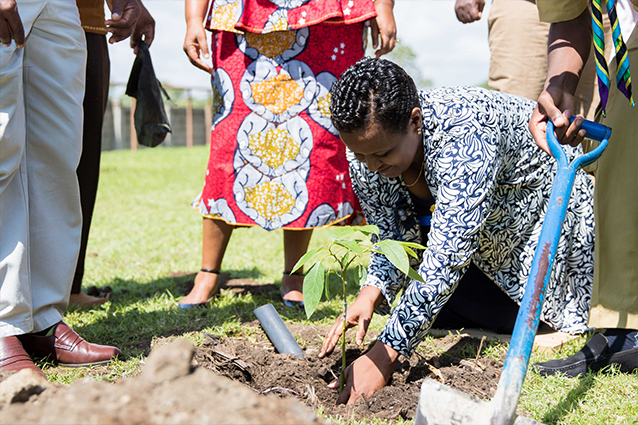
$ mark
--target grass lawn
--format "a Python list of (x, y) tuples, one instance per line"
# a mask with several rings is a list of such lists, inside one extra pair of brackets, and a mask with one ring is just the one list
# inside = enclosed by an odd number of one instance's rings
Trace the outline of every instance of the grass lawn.
[[(273, 296), (235, 296), (224, 292), (207, 310), (179, 311), (174, 306), (181, 296), (178, 291), (200, 266), (201, 246), (201, 217), (189, 204), (202, 187), (208, 155), (206, 147), (164, 149), (160, 148), (136, 151), (116, 151), (103, 153), (100, 186), (88, 250), (84, 286), (111, 286), (114, 292), (112, 301), (92, 311), (69, 311), (64, 319), (89, 341), (118, 345), (128, 357), (127, 361), (95, 369), (64, 369), (41, 363), (50, 379), (62, 383), (71, 383), (87, 375), (111, 381), (139, 373), (154, 337), (182, 335), (198, 344), (200, 331), (218, 334), (250, 337), (248, 328), (242, 325), (242, 320), (253, 320), (252, 309), (269, 302), (273, 303), (288, 322), (309, 323), (302, 312), (281, 308), (282, 303)], [(617, 424), (638, 423), (638, 376), (612, 372), (607, 374), (590, 375), (580, 380), (558, 377), (547, 379), (528, 372), (519, 405), (519, 412), (548, 424)], [(267, 232), (257, 227), (234, 232), (222, 266), (223, 271), (237, 278), (249, 278), (259, 282), (280, 284), (283, 267), (282, 231)], [(311, 322), (316, 325), (327, 325), (333, 322), (341, 307), (338, 299), (320, 305)], [(532, 355), (532, 362), (571, 355), (587, 340), (583, 336), (556, 353)], [(314, 232), (310, 248), (327, 244), (331, 236), (331, 229), (321, 229)], [(385, 319), (376, 315), (370, 329), (381, 330)], [(497, 344), (489, 347), (497, 358), (506, 346)], [(356, 288), (350, 288), (352, 300), (356, 293)]]

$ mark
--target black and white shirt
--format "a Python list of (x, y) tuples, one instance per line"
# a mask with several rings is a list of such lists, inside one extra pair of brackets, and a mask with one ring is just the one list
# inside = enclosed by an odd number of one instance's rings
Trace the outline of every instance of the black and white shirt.
[[(377, 313), (388, 314), (398, 292), (406, 289), (391, 315), (379, 340), (408, 357), (423, 338), (472, 261), (516, 302), (520, 304), (536, 249), (556, 169), (555, 160), (536, 146), (527, 124), (536, 103), (519, 97), (473, 87), (448, 87), (420, 93), (423, 123), (425, 161), (424, 175), (436, 203), (432, 218), (428, 247), (412, 265), (427, 283), (421, 283), (408, 278), (381, 255), (372, 254), (365, 286), (372, 285), (380, 289), (386, 300), (377, 308)], [(593, 272), (594, 247), (593, 187), (589, 176), (578, 170), (575, 180), (542, 313), (540, 318), (557, 330), (575, 334), (587, 330)], [(359, 198), (368, 222), (380, 228), (381, 238), (420, 242), (420, 229), (412, 200), (402, 178), (391, 178), (371, 171), (349, 153), (350, 172), (354, 189)], [(567, 146), (568, 157), (581, 151)]]

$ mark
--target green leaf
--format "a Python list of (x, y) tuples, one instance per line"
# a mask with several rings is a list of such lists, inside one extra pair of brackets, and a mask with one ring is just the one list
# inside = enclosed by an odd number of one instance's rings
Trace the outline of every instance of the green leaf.
[(360, 264), (359, 263), (355, 269), (355, 280), (358, 284), (361, 287), (365, 282), (367, 278), (367, 268)]
[(321, 247), (309, 251), (300, 258), (291, 271), (291, 273), (295, 272), (296, 271), (305, 265), (312, 257), (325, 248)]
[(362, 233), (367, 236), (370, 236), (370, 234), (374, 234), (378, 236), (379, 236), (379, 229), (377, 226), (373, 225), (363, 225), (365, 226), (360, 226), (356, 227), (357, 231)]
[(342, 227), (336, 228), (333, 232), (333, 242), (334, 242), (339, 239), (341, 239), (350, 236), (355, 233), (355, 232), (351, 226), (344, 226)]
[(341, 258), (340, 261), (341, 269), (343, 270), (347, 268), (350, 257), (352, 254), (348, 249)]
[(398, 241), (399, 244), (405, 247), (408, 247), (423, 250), (427, 249), (428, 248), (420, 244), (412, 242)]
[(420, 282), (425, 283), (424, 279), (423, 279), (419, 273), (410, 267), (408, 271), (408, 277), (409, 277)]
[(317, 262), (309, 269), (304, 279), (303, 285), (304, 303), (304, 308), (308, 319), (310, 318), (320, 302), (323, 291), (325, 280), (325, 270), (322, 262)]
[(417, 254), (410, 248), (406, 246), (403, 246), (405, 252), (414, 258), (418, 258)]
[(391, 263), (405, 274), (408, 275), (409, 263), (408, 256), (403, 248), (397, 241), (389, 240), (383, 240), (378, 243), (378, 246)]
[(363, 255), (363, 251), (361, 247), (356, 241), (350, 240), (338, 240), (334, 243), (341, 246), (358, 255), (358, 256), (362, 256)]

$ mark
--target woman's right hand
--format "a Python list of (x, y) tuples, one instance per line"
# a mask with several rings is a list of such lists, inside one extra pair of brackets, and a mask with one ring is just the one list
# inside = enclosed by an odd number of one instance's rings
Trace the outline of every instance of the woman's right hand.
[(210, 57), (209, 50), (206, 38), (206, 33), (203, 24), (199, 22), (192, 21), (187, 23), (187, 29), (183, 49), (192, 64), (210, 74), (212, 71), (211, 67), (202, 61), (201, 56), (205, 59), (209, 59)]
[(376, 18), (368, 21), (370, 25), (373, 48), (376, 49), (375, 54), (377, 58), (392, 51), (396, 45), (397, 41), (397, 31), (396, 24), (393, 13), (394, 0), (375, 0), (375, 7), (377, 14)]
[[(355, 338), (356, 345), (362, 344), (374, 312), (374, 308), (382, 299), (382, 295), (379, 289), (373, 286), (367, 286), (361, 289), (355, 301), (347, 310), (346, 325), (346, 329), (358, 326)], [(332, 353), (339, 339), (343, 332), (343, 314), (341, 314), (327, 333), (324, 339), (319, 357), (322, 358)]]

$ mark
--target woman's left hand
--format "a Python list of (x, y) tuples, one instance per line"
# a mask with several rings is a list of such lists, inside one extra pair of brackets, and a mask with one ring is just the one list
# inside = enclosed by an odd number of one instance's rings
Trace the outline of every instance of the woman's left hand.
[(377, 16), (375, 19), (370, 21), (371, 34), (372, 38), (373, 48), (376, 49), (375, 54), (377, 58), (392, 51), (396, 45), (397, 39), (397, 30), (393, 12), (394, 0), (375, 0), (375, 5)]
[[(336, 404), (353, 404), (364, 395), (367, 399), (386, 385), (391, 375), (394, 364), (398, 357), (399, 353), (390, 347), (378, 341), (369, 352), (359, 358), (345, 369), (345, 382), (343, 390), (337, 400)], [(339, 381), (336, 380), (328, 385), (330, 389), (339, 389)]]

